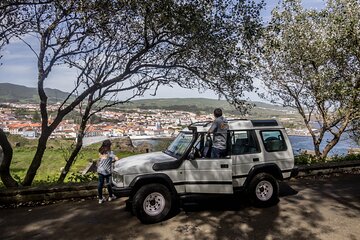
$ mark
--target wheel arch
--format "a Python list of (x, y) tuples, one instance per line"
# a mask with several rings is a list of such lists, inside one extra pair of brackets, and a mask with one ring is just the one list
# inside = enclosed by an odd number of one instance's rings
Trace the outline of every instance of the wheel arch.
[(283, 180), (283, 176), (281, 171), (279, 167), (274, 163), (267, 163), (263, 164), (260, 164), (252, 167), (249, 172), (244, 184), (245, 187), (248, 187), (251, 181), (257, 174), (262, 173), (266, 173), (271, 175), (277, 180)]
[(177, 195), (177, 192), (174, 186), (172, 181), (168, 175), (161, 173), (157, 173), (155, 174), (150, 174), (142, 175), (135, 177), (129, 185), (132, 189), (130, 196), (131, 197), (143, 186), (149, 184), (155, 183), (162, 184), (168, 188), (171, 192), (172, 195)]

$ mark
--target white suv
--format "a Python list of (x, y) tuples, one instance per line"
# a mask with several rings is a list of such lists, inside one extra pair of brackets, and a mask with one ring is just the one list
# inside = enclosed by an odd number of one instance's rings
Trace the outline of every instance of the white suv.
[(211, 145), (211, 140), (206, 134), (212, 122), (201, 122), (195, 123), (182, 130), (176, 138), (164, 152), (156, 152), (137, 155), (121, 159), (115, 163), (112, 175), (112, 186), (114, 194), (118, 197), (129, 197), (128, 204), (132, 209), (133, 213), (144, 223), (153, 223), (161, 221), (167, 216), (173, 206), (176, 206), (180, 197), (186, 197), (196, 194), (233, 194), (240, 191), (245, 191), (254, 204), (258, 206), (270, 206), (278, 203), (278, 181), (289, 178), (297, 174), (297, 170), (294, 166), (294, 158), (290, 142), (283, 126), (277, 120), (248, 120), (237, 119), (228, 121), (229, 127), (227, 142), (227, 148), (228, 156), (218, 159), (210, 159)]

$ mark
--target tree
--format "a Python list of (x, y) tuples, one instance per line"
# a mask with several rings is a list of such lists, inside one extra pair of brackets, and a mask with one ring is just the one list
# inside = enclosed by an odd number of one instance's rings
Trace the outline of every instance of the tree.
[[(11, 1), (5, 0), (0, 2), (0, 59), (2, 58), (1, 52), (14, 36), (24, 34), (26, 27), (27, 22), (26, 17), (19, 14), (18, 7), (23, 4), (19, 1)], [(0, 128), (0, 146), (2, 149), (3, 154), (2, 158), (0, 162), (0, 176), (5, 186), (9, 188), (14, 187), (18, 187), (17, 181), (11, 176), (10, 171), (10, 167), (13, 154), (13, 150), (9, 142), (5, 133)]]
[(351, 130), (350, 135), (354, 141), (356, 141), (360, 146), (360, 120), (358, 119), (353, 121), (352, 120), (351, 126)]
[[(104, 89), (101, 89), (89, 95), (86, 101), (79, 103), (79, 112), (81, 116), (80, 126), (77, 135), (76, 144), (69, 157), (66, 161), (66, 163), (57, 181), (61, 184), (65, 179), (71, 167), (75, 162), (83, 146), (83, 138), (85, 137), (88, 127), (88, 122), (96, 116), (96, 114), (107, 108), (109, 108), (119, 104), (123, 104), (138, 96), (142, 96), (144, 92), (151, 88), (155, 84), (159, 84), (160, 77), (152, 77), (150, 82), (140, 78), (137, 82), (130, 86), (118, 85), (114, 84)], [(80, 61), (71, 58), (67, 59), (68, 65), (75, 67), (79, 70), (78, 80), (77, 81), (90, 86), (95, 82), (99, 83), (107, 81), (111, 77), (110, 73), (115, 69), (118, 63), (117, 56), (113, 52), (113, 48), (118, 42), (111, 41), (107, 42), (101, 41), (101, 47), (94, 49), (91, 53), (87, 53), (85, 58)], [(129, 91), (131, 90), (134, 92), (131, 96), (124, 99), (118, 98), (119, 93)]]
[(18, 185), (17, 181), (11, 176), (9, 168), (10, 166), (13, 153), (13, 150), (6, 136), (6, 135), (0, 127), (0, 146), (2, 149), (2, 154), (0, 154), (0, 175), (1, 179), (6, 187), (9, 188), (13, 187), (17, 187)]
[[(261, 67), (263, 81), (269, 92), (268, 97), (274, 101), (281, 100), (284, 105), (296, 108), (302, 117), (306, 126), (312, 137), (316, 156), (325, 158), (329, 152), (338, 142), (342, 134), (347, 131), (350, 122), (359, 119), (360, 77), (360, 3), (355, 0), (330, 0), (322, 11), (304, 10), (298, 0), (289, 0), (284, 2), (272, 11), (272, 18), (264, 33)], [(330, 133), (332, 137), (321, 152), (320, 146), (326, 133)]]
[[(8, 3), (10, 2), (5, 0), (0, 3), (0, 23), (1, 21), (0, 28), (0, 51), (3, 50), (4, 46), (8, 44), (15, 30), (19, 24), (18, 17), (16, 9), (16, 7), (11, 4)], [(1, 60), (2, 56), (0, 53), (0, 58)]]
[[(99, 84), (111, 81), (115, 71), (120, 71), (121, 75), (117, 82), (99, 90), (96, 95), (90, 94), (84, 108), (84, 111), (80, 111), (82, 115), (82, 119), (77, 139), (77, 143), (60, 176), (58, 181), (63, 182), (71, 166), (82, 147), (82, 140), (85, 134), (88, 121), (98, 112), (108, 107), (127, 102), (137, 96), (141, 96), (146, 91), (152, 88), (155, 96), (158, 87), (164, 84), (168, 85), (177, 84), (190, 88), (196, 87), (201, 88), (210, 87), (222, 93), (231, 93), (223, 86), (214, 88), (211, 84), (215, 84), (199, 74), (206, 74), (205, 69), (201, 70), (195, 64), (197, 57), (205, 57), (207, 53), (200, 54), (194, 58), (186, 55), (202, 48), (192, 46), (205, 35), (195, 36), (199, 31), (203, 32), (208, 25), (204, 21), (203, 16), (194, 16), (195, 14), (186, 13), (191, 5), (178, 5), (170, 0), (160, 3), (149, 3), (145, 1), (141, 2), (137, 1), (137, 5), (124, 15), (120, 14), (119, 18), (103, 20), (105, 18), (100, 15), (101, 21), (95, 23), (105, 31), (107, 36), (119, 35), (115, 38), (102, 39), (99, 43), (100, 47), (89, 53), (69, 57), (66, 61), (69, 65), (78, 69), (80, 73), (77, 81), (89, 87), (95, 83)], [(181, 23), (184, 13), (190, 15), (194, 21), (204, 25), (196, 29), (188, 30), (189, 22)], [(119, 93), (133, 90), (132, 96), (124, 100), (117, 99)], [(122, 10), (117, 9), (124, 7), (115, 4), (108, 9), (114, 16)], [(112, 93), (115, 94), (111, 97), (112, 101), (103, 102), (104, 97)], [(168, 26), (172, 16), (175, 25)], [(216, 65), (216, 60), (206, 61), (210, 64)], [(222, 38), (217, 37), (210, 43), (215, 44), (214, 40), (218, 41)], [(242, 90), (231, 90), (240, 94)], [(243, 42), (250, 43), (253, 39), (249, 39)], [(195, 62), (189, 64), (181, 60)], [(234, 54), (233, 49), (226, 52)], [(249, 15), (247, 22), (252, 23)], [(221, 65), (228, 60), (222, 59)], [(241, 49), (252, 50), (243, 46)], [(131, 19), (123, 20), (131, 15)], [(129, 21), (127, 26), (122, 23)], [(253, 4), (253, 8), (260, 7)], [(232, 24), (232, 29), (237, 29)], [(232, 47), (237, 41), (233, 41)], [(207, 74), (215, 78), (215, 75)], [(165, 14), (164, 8), (168, 10)], [(247, 72), (242, 69), (242, 73)], [(202, 63), (206, 63), (205, 59)], [(229, 97), (228, 99), (235, 100)]]
[[(260, 24), (259, 19), (259, 11), (262, 5), (247, 1), (235, 2), (231, 0), (205, 1), (175, 1), (171, 0), (159, 1), (132, 0), (122, 1), (75, 1), (55, 0), (40, 5), (28, 4), (17, 9), (20, 16), (28, 16), (27, 32), (38, 39), (39, 47), (34, 46), (33, 39), (29, 42), (20, 34), (15, 36), (29, 46), (37, 57), (38, 77), (38, 93), (40, 98), (41, 132), (36, 152), (23, 181), (22, 185), (31, 185), (46, 149), (47, 140), (66, 115), (82, 102), (90, 96), (95, 96), (97, 92), (108, 91), (112, 92), (135, 89), (134, 86), (145, 86), (149, 84), (156, 89), (161, 85), (177, 84), (182, 87), (203, 89), (210, 88), (223, 95), (230, 102), (244, 110), (243, 92), (252, 90), (252, 73), (253, 67), (252, 51)], [(73, 67), (84, 66), (95, 52), (111, 42), (113, 44), (111, 53), (116, 60), (113, 68), (105, 72), (106, 78), (97, 78), (84, 81), (76, 81), (74, 89), (60, 106), (53, 121), (49, 123), (47, 97), (44, 87), (44, 83), (55, 66), (62, 64), (69, 64)], [(97, 66), (93, 66), (94, 70), (103, 68), (107, 62), (98, 57)]]

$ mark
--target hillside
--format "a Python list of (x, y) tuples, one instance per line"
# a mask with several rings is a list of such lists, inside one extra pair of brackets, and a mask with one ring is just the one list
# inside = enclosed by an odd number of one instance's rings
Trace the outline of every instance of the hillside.
[[(202, 109), (210, 107), (212, 109), (215, 107), (219, 107), (226, 110), (235, 110), (226, 100), (222, 100), (203, 98), (163, 98), (161, 99), (153, 99), (135, 100), (128, 104), (129, 106), (139, 108), (153, 108), (154, 106), (162, 108), (167, 108), (170, 106), (195, 106), (198, 108)], [(256, 107), (267, 108), (282, 110), (285, 109), (281, 106), (262, 102), (252, 102)]]
[[(238, 112), (226, 100), (222, 100), (202, 98), (165, 98), (161, 99), (153, 99), (135, 100), (130, 103), (119, 107), (124, 109), (133, 108), (138, 108), (146, 110), (155, 109), (180, 110), (184, 111), (199, 112), (203, 112), (212, 113), (213, 109), (218, 107), (223, 109), (225, 113), (238, 114)], [(284, 116), (293, 110), (289, 108), (285, 108), (281, 106), (262, 102), (252, 102), (255, 106), (250, 112), (250, 116), (258, 118), (266, 118), (274, 116)]]
[[(238, 112), (226, 101), (222, 100), (202, 98), (164, 98), (160, 99), (147, 99), (135, 100), (127, 104), (118, 106), (117, 108), (123, 110), (138, 108), (146, 110), (156, 109), (177, 110), (188, 111), (196, 113), (203, 112), (208, 113), (212, 113), (213, 109), (219, 107), (225, 110), (225, 114), (233, 114), (237, 115)], [(0, 83), (0, 102), (9, 102), (32, 103), (38, 103), (37, 89), (8, 83)], [(281, 106), (260, 102), (252, 102), (255, 106), (250, 112), (250, 117), (262, 118), (286, 116), (293, 110), (289, 108), (285, 108)], [(68, 93), (55, 89), (46, 88), (45, 90), (48, 95), (49, 103), (61, 101), (67, 97)]]
[[(0, 102), (9, 102), (32, 103), (37, 103), (39, 100), (37, 90), (36, 88), (32, 88), (24, 86), (12, 84), (10, 83), (0, 83)], [(46, 88), (45, 89), (46, 94), (47, 93), (49, 102), (52, 103), (60, 101), (68, 96), (68, 93), (56, 89)]]

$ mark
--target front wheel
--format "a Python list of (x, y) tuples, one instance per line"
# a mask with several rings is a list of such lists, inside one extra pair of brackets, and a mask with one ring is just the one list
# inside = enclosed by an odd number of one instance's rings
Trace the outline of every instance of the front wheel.
[(279, 188), (277, 180), (271, 175), (266, 173), (260, 173), (255, 176), (251, 181), (249, 187), (248, 192), (250, 199), (255, 206), (262, 207), (267, 207), (272, 206), (278, 203), (279, 199), (278, 200), (279, 192)]
[(161, 184), (147, 184), (149, 185), (142, 186), (136, 193), (133, 199), (132, 208), (133, 206), (133, 211), (138, 218), (142, 223), (155, 223), (164, 220), (170, 211), (172, 203), (170, 190), (165, 186)]

